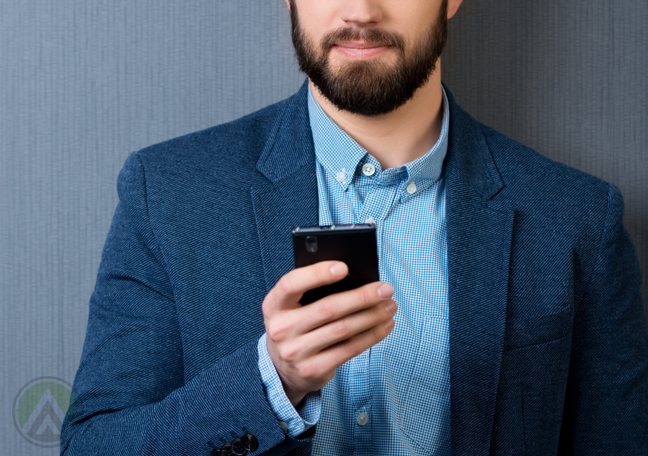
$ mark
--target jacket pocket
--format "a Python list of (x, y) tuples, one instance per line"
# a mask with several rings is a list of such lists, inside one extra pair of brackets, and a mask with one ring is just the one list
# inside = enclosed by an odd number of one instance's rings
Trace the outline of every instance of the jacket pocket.
[(569, 305), (552, 314), (532, 318), (514, 319), (507, 322), (505, 340), (505, 358), (510, 357), (517, 371), (521, 398), (522, 422), (524, 446), (524, 456), (539, 456), (549, 454), (557, 454), (565, 396), (567, 376), (569, 365), (573, 316), (573, 307)]
[(506, 350), (523, 348), (529, 346), (547, 343), (564, 337), (570, 333), (573, 319), (573, 309), (570, 305), (557, 312), (557, 313), (530, 318), (521, 318), (508, 320), (506, 324), (504, 349)]

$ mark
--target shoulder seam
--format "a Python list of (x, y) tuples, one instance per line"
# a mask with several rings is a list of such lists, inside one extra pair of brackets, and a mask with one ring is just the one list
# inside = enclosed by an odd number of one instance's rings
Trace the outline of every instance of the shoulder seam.
[(605, 238), (612, 210), (612, 203), (615, 185), (611, 183), (608, 183), (608, 193), (606, 213), (605, 219), (602, 227), (597, 254), (587, 284), (579, 301), (575, 306), (574, 313), (579, 308), (587, 295), (597, 268), (602, 252)]
[[(151, 220), (149, 206), (148, 192), (145, 167), (138, 152), (133, 153), (136, 157), (140, 166), (141, 170), (143, 185), (144, 200), (146, 213), (147, 225), (154, 243), (154, 247), (161, 262), (168, 277), (169, 275), (169, 269), (165, 258), (154, 230), (151, 224)], [(165, 297), (169, 299), (175, 302), (174, 297)], [(170, 279), (169, 282), (171, 284)]]

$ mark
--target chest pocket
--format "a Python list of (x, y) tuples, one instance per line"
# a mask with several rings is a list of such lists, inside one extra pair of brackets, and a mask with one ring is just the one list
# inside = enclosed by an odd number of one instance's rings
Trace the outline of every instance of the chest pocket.
[(399, 428), (412, 445), (418, 455), (450, 454), (450, 376), (449, 353), (449, 330), (448, 319), (429, 316), (424, 319), (418, 352), (400, 404), (399, 417)]
[(538, 317), (510, 319), (507, 323), (504, 348), (509, 350), (547, 343), (561, 338), (569, 334), (572, 325), (573, 315), (573, 308), (570, 305), (555, 313)]

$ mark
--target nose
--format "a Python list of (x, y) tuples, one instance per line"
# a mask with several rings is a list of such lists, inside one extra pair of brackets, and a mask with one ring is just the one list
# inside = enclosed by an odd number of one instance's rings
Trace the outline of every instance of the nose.
[(340, 10), (341, 19), (348, 24), (363, 28), (377, 25), (383, 18), (383, 14), (378, 2), (375, 0), (350, 0), (345, 2), (344, 3)]

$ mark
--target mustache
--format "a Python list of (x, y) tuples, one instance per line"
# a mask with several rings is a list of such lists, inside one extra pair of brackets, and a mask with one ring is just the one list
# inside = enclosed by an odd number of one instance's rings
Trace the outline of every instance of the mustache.
[(404, 48), (404, 39), (398, 34), (378, 29), (366, 29), (342, 28), (328, 34), (322, 39), (321, 44), (324, 51), (328, 51), (333, 46), (340, 42), (351, 41), (364, 41), (373, 44), (384, 46), (391, 46), (403, 50)]

